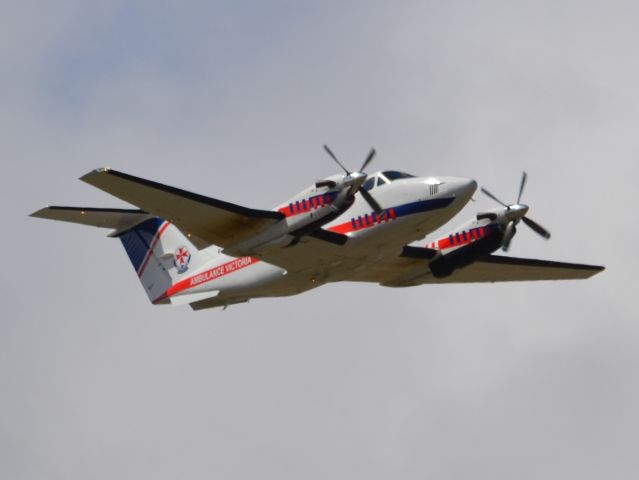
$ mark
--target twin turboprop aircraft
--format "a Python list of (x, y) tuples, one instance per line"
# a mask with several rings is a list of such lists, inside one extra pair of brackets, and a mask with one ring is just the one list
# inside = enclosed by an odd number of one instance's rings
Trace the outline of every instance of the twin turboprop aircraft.
[(273, 210), (252, 209), (186, 191), (105, 168), (94, 170), (80, 179), (139, 208), (135, 209), (90, 208), (50, 206), (33, 213), (34, 217), (71, 222), (112, 229), (109, 235), (120, 239), (152, 304), (189, 305), (195, 310), (246, 302), (253, 298), (295, 295), (329, 282), (348, 281), (371, 282), (390, 287), (404, 287), (425, 284), (574, 279), (590, 278), (604, 267), (492, 255), (499, 249), (507, 251), (520, 221), (545, 238), (551, 237), (548, 231), (526, 216), (529, 207), (520, 203), (526, 180), (524, 173), (516, 203), (507, 205), (486, 190), (481, 190), (502, 206), (479, 214), (441, 239), (427, 239), (429, 235), (452, 219), (470, 200), (477, 187), (475, 180), (453, 177), (419, 177), (396, 171), (363, 173), (376, 153), (372, 149), (359, 171), (348, 171), (327, 146), (325, 150), (345, 172), (317, 182)]

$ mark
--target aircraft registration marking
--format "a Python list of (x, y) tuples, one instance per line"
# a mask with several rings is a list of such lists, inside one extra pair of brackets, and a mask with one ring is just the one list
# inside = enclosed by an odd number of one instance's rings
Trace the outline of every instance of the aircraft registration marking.
[(199, 274), (195, 275), (189, 279), (189, 287), (193, 287), (210, 281), (233, 272), (249, 266), (260, 261), (252, 257), (241, 257), (215, 267)]
[(252, 257), (239, 257), (188, 278), (182, 280), (171, 287), (163, 294), (152, 302), (156, 303), (175, 295), (185, 290), (192, 288), (219, 278), (260, 262), (259, 259)]

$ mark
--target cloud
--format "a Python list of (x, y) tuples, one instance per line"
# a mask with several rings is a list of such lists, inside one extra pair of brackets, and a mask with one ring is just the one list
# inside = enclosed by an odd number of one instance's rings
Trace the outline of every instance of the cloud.
[[(5, 207), (0, 334), (0, 377), (5, 388), (0, 417), (0, 464), (7, 478), (223, 476), (229, 478), (423, 477), (536, 478), (631, 476), (639, 469), (631, 449), (637, 420), (636, 304), (635, 191), (638, 115), (635, 5), (623, 2), (406, 2), (396, 7), (380, 2), (319, 3), (279, 2), (111, 2), (102, 6), (69, 1), (52, 5), (26, 2), (5, 8), (0, 36), (3, 168), (0, 194)], [(335, 168), (320, 147), (328, 142), (346, 163), (358, 165), (372, 144), (378, 148), (377, 168), (395, 167), (416, 173), (472, 176), (503, 198), (514, 197), (523, 168), (530, 176), (526, 197), (533, 217), (553, 232), (548, 243), (522, 229), (514, 241), (512, 255), (606, 264), (609, 270), (588, 282), (426, 287), (399, 290), (349, 283), (330, 285), (297, 297), (256, 301), (221, 312), (151, 307), (119, 246), (95, 229), (36, 221), (25, 216), (45, 204), (121, 206), (121, 202), (74, 179), (102, 164), (251, 207), (269, 208)], [(479, 194), (453, 224), (493, 205)]]

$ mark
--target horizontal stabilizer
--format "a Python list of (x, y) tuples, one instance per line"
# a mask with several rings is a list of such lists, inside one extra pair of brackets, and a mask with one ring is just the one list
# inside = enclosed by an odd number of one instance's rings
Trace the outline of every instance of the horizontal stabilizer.
[(205, 291), (205, 292), (177, 295), (170, 298), (170, 303), (175, 306), (185, 305), (216, 297), (221, 292), (217, 291)]
[(109, 228), (119, 232), (125, 231), (146, 220), (154, 217), (145, 211), (134, 209), (122, 209), (78, 207), (54, 206), (48, 206), (33, 213), (29, 216), (39, 218), (62, 221), (103, 228)]
[(213, 308), (223, 307), (225, 310), (228, 306), (242, 303), (246, 303), (250, 300), (247, 298), (219, 297), (215, 297), (196, 302), (190, 304), (191, 308), (195, 311)]

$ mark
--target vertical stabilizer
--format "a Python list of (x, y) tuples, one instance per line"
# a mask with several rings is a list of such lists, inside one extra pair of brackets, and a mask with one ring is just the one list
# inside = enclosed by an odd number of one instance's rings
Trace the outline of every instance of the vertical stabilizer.
[(118, 235), (138, 276), (150, 300), (153, 301), (166, 292), (172, 285), (186, 277), (204, 263), (203, 255), (176, 226), (158, 217), (154, 217)]

